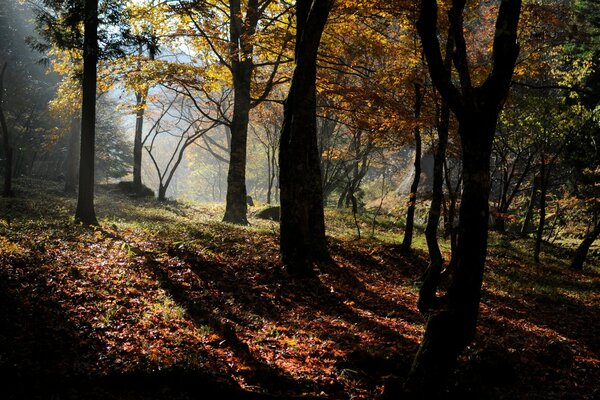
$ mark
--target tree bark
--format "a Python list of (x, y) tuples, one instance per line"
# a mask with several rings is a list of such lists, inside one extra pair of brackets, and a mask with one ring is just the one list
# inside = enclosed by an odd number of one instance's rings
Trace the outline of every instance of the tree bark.
[(0, 73), (0, 127), (2, 128), (4, 156), (4, 181), (3, 196), (8, 197), (13, 196), (12, 185), (13, 150), (11, 144), (10, 132), (8, 128), (4, 111), (4, 78), (8, 63), (5, 62)]
[[(415, 143), (414, 177), (411, 185), (408, 205), (405, 229), (403, 241), (401, 247), (403, 251), (408, 251), (411, 249), (414, 227), (414, 218), (416, 203), (417, 192), (420, 180), (421, 169), (422, 144), (420, 127), (416, 125), (413, 132)], [(415, 122), (418, 124), (421, 113), (422, 100), (421, 95), (421, 85), (415, 82), (414, 87), (415, 96), (414, 111)]]
[(69, 139), (67, 158), (67, 166), (65, 176), (65, 185), (64, 192), (73, 194), (77, 192), (78, 172), (79, 167), (80, 133), (81, 123), (79, 114), (72, 118), (70, 130)]
[(94, 182), (95, 146), (96, 92), (97, 81), (98, 41), (97, 31), (98, 25), (98, 0), (85, 0), (84, 42), (83, 55), (82, 106), (82, 117), (79, 184), (78, 202), (74, 221), (89, 225), (98, 225), (94, 207)]
[(598, 221), (595, 226), (594, 230), (588, 233), (584, 239), (580, 244), (577, 249), (574, 257), (570, 266), (570, 269), (577, 271), (583, 270), (583, 266), (587, 257), (587, 255), (592, 244), (598, 237), (600, 234), (600, 221)]
[(297, 8), (297, 25), (295, 59), (295, 68), (289, 92), (284, 107), (284, 122), (282, 128), (279, 153), (281, 218), (280, 223), (280, 249), (283, 265), (290, 273), (300, 275), (312, 275), (312, 261), (329, 259), (325, 234), (322, 183), (317, 137), (316, 108), (316, 60), (321, 38), (332, 4), (332, 0), (298, 0), (296, 4)]

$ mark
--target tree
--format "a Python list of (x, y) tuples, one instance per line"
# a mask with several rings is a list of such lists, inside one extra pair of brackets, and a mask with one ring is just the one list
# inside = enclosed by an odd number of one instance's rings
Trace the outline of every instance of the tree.
[(75, 218), (76, 222), (80, 222), (86, 225), (98, 225), (94, 207), (94, 189), (95, 179), (94, 175), (95, 159), (95, 136), (97, 71), (98, 55), (98, 0), (84, 0), (84, 32), (83, 57), (82, 101), (80, 166), (78, 200)]
[(312, 262), (328, 258), (324, 219), (322, 181), (317, 141), (316, 102), (316, 63), (318, 49), (328, 16), (332, 6), (332, 0), (297, 0), (296, 5), (296, 19), (297, 24), (295, 54), (295, 68), (290, 88), (284, 107), (284, 121), (281, 133), (279, 157), (281, 218), (280, 225), (280, 251), (283, 264), (291, 274), (310, 275)]
[[(420, 181), (421, 169), (422, 145), (421, 130), (420, 126), (416, 125), (413, 130), (415, 146), (414, 173), (414, 177), (410, 189), (409, 199), (407, 213), (404, 236), (401, 247), (404, 252), (408, 251), (412, 245), (412, 241), (414, 228), (414, 216), (415, 212), (418, 186)], [(420, 83), (415, 83), (414, 86), (415, 99), (414, 110), (414, 115), (416, 121), (421, 117), (422, 99), (422, 88)]]
[(508, 92), (519, 51), (517, 40), (517, 31), (521, 8), (521, 0), (502, 0), (498, 10), (494, 34), (491, 71), (481, 84), (476, 85), (469, 64), (463, 24), (465, 0), (453, 0), (448, 15), (451, 34), (454, 38), (453, 63), (459, 77), (460, 87), (455, 86), (444, 65), (438, 38), (438, 8), (436, 0), (420, 0), (420, 16), (417, 24), (432, 81), (458, 120), (462, 149), (464, 187), (461, 200), (457, 262), (450, 286), (443, 300), (443, 307), (435, 307), (428, 311), (426, 330), (410, 371), (406, 387), (409, 392), (435, 395), (458, 356), (474, 337), (476, 328), (487, 247), (487, 236), (489, 209), (490, 173), (489, 167), (493, 140), (498, 117)]
[(202, 1), (181, 2), (181, 13), (187, 17), (194, 29), (194, 34), (200, 38), (203, 47), (230, 76), (234, 95), (234, 103), (231, 118), (227, 118), (231, 133), (231, 144), (227, 184), (226, 207), (223, 221), (238, 224), (247, 224), (247, 205), (246, 172), (248, 131), (250, 110), (265, 100), (275, 85), (286, 82), (287, 78), (278, 76), (279, 66), (286, 61), (285, 50), (290, 39), (288, 32), (289, 24), (284, 21), (290, 7), (285, 3), (279, 3), (272, 0), (251, 0), (244, 2), (237, 0), (232, 0), (225, 2)]
[[(167, 190), (173, 179), (178, 168), (183, 160), (185, 151), (200, 138), (216, 126), (216, 122), (206, 119), (203, 113), (194, 113), (198, 104), (191, 101), (191, 97), (176, 92), (168, 93), (164, 90), (163, 95), (164, 101), (158, 97), (155, 101), (160, 109), (157, 117), (142, 143), (146, 143), (151, 137), (149, 144), (145, 148), (154, 166), (158, 179), (158, 201), (165, 201)], [(170, 153), (163, 150), (156, 152), (161, 136), (165, 136), (174, 144), (173, 149)], [(158, 156), (165, 156), (166, 160), (162, 163)], [(174, 104), (179, 104), (178, 110), (174, 109)]]
[(2, 130), (2, 139), (4, 154), (4, 181), (3, 196), (12, 196), (12, 176), (13, 154), (13, 150), (11, 145), (10, 132), (6, 120), (4, 109), (4, 84), (5, 74), (7, 67), (7, 63), (4, 63), (0, 71), (0, 127)]

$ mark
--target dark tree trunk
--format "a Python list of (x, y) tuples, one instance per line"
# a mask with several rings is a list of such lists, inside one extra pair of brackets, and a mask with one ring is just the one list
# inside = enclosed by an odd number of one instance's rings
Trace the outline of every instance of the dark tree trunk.
[[(462, 139), (464, 188), (461, 199), (459, 234), (458, 238), (457, 261), (452, 282), (446, 296), (444, 307), (431, 312), (422, 342), (413, 364), (407, 386), (411, 390), (422, 391), (437, 390), (442, 387), (444, 380), (459, 354), (472, 340), (475, 334), (487, 244), (489, 208), (488, 204), (490, 183), (489, 159), (491, 152), (491, 138), (494, 134), (495, 118), (478, 118), (471, 122), (462, 122), (460, 129)], [(427, 392), (432, 396), (436, 394)]]
[(136, 120), (133, 154), (133, 188), (137, 193), (141, 192), (142, 186), (142, 176), (141, 178), (142, 171), (143, 135), (143, 126), (145, 110), (147, 91), (144, 93), (136, 92), (136, 109), (137, 107)]
[(595, 226), (594, 230), (588, 233), (584, 239), (580, 244), (577, 249), (574, 257), (570, 266), (572, 270), (580, 271), (583, 270), (583, 266), (587, 257), (587, 255), (592, 244), (598, 237), (600, 234), (600, 221), (598, 221)]
[[(411, 185), (408, 205), (405, 229), (403, 241), (401, 247), (403, 251), (407, 251), (411, 249), (414, 227), (414, 218), (416, 203), (417, 192), (420, 180), (421, 170), (421, 162), (422, 144), (420, 127), (417, 125), (414, 129), (415, 150), (414, 171), (415, 174)], [(415, 97), (414, 112), (415, 121), (418, 125), (421, 114), (421, 107), (422, 103), (421, 94), (421, 85), (417, 82), (414, 86)]]
[(350, 183), (351, 182), (347, 182), (344, 186), (344, 187), (338, 200), (337, 204), (337, 208), (340, 209), (344, 207), (345, 200), (347, 199)]
[(539, 217), (539, 221), (538, 226), (536, 232), (536, 238), (534, 248), (534, 261), (539, 264), (540, 260), (541, 245), (543, 238), (543, 233), (545, 228), (546, 206), (546, 202), (548, 182), (548, 178), (546, 170), (547, 165), (546, 164), (545, 155), (542, 151), (541, 157), (540, 174), (540, 184)]
[(449, 107), (444, 103), (442, 106), (439, 123), (437, 128), (438, 138), (438, 145), (434, 155), (432, 199), (429, 211), (425, 233), (430, 261), (428, 268), (423, 277), (423, 283), (420, 289), (418, 305), (420, 312), (425, 313), (434, 306), (435, 294), (439, 281), (443, 267), (443, 258), (439, 246), (437, 237), (443, 199), (443, 183), (444, 179), (443, 172), (446, 149), (448, 141), (448, 135), (450, 112)]
[(79, 165), (80, 135), (81, 123), (79, 115), (72, 117), (69, 138), (65, 176), (65, 187), (64, 189), (65, 193), (76, 193), (77, 188)]
[(161, 183), (159, 185), (157, 200), (160, 202), (162, 202), (166, 201), (166, 193), (168, 186), (165, 185)]
[(284, 107), (284, 121), (281, 134), (279, 159), (280, 171), (280, 201), (281, 205), (280, 238), (280, 249), (283, 264), (291, 274), (308, 275), (312, 274), (312, 261), (329, 258), (325, 233), (321, 171), (317, 139), (316, 106), (316, 60), (321, 38), (332, 4), (332, 0), (297, 0), (297, 27), (295, 57), (295, 68), (289, 92)]
[(268, 147), (267, 150), (267, 198), (266, 200), (267, 204), (271, 205), (272, 191), (273, 184), (274, 180), (274, 166), (272, 163), (272, 155), (271, 151)]
[(533, 216), (533, 212), (539, 190), (539, 175), (535, 175), (533, 179), (532, 187), (529, 201), (528, 205), (523, 224), (521, 228), (521, 236), (526, 236), (530, 232), (531, 228), (531, 223)]
[(10, 133), (8, 128), (4, 111), (4, 78), (7, 67), (7, 63), (4, 64), (0, 73), (0, 126), (2, 130), (2, 135), (4, 154), (4, 181), (3, 196), (8, 197), (13, 196), (12, 185), (13, 150), (11, 146)]
[(97, 36), (98, 20), (98, 5), (97, 0), (85, 0), (85, 8), (83, 62), (84, 61), (82, 87), (82, 116), (80, 164), (78, 202), (75, 216), (75, 220), (86, 225), (98, 225), (94, 208), (94, 182), (95, 145), (96, 91), (97, 64), (98, 58), (98, 40)]
[(416, 355), (405, 386), (406, 390), (422, 398), (438, 398), (443, 389), (445, 381), (458, 356), (475, 336), (487, 246), (489, 208), (488, 203), (490, 187), (490, 156), (497, 120), (507, 95), (519, 50), (517, 42), (517, 30), (521, 7), (521, 0), (502, 0), (498, 11), (493, 46), (493, 64), (491, 72), (482, 85), (476, 88), (472, 84), (463, 26), (464, 0), (454, 0), (448, 14), (454, 41), (453, 61), (459, 78), (460, 88), (456, 87), (445, 68), (439, 45), (437, 27), (437, 0), (421, 0), (421, 13), (417, 25), (432, 80), (435, 86), (457, 117), (462, 149), (463, 173), (463, 190), (461, 200), (456, 268), (442, 306), (430, 312), (422, 342)]
[(231, 143), (229, 167), (227, 182), (226, 209), (223, 221), (231, 223), (247, 225), (247, 207), (246, 198), (247, 194), (246, 187), (246, 181), (247, 138), (250, 107), (250, 90), (252, 67), (250, 60), (246, 60), (238, 63), (234, 63), (233, 71), (234, 75), (234, 91), (235, 95), (233, 115), (231, 125)]

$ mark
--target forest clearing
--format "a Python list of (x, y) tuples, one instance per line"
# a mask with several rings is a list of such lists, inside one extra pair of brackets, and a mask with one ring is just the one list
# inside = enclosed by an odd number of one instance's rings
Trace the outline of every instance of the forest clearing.
[[(399, 254), (400, 225), (386, 220), (376, 226), (375, 237), (357, 240), (351, 216), (331, 212), (327, 216), (333, 262), (319, 264), (315, 278), (292, 279), (279, 271), (276, 224), (252, 218), (249, 228), (219, 222), (221, 207), (134, 200), (109, 187), (100, 188), (97, 205), (103, 228), (97, 230), (75, 229), (67, 222), (75, 199), (64, 195), (60, 186), (28, 181), (21, 194), (26, 200), (1, 199), (2, 280), (2, 373), (7, 378), (4, 393), (14, 391), (15, 398), (106, 399), (181, 399), (210, 398), (227, 392), (234, 398), (260, 398), (260, 392), (287, 398), (304, 395), (325, 398), (375, 398), (388, 385), (407, 374), (424, 327), (417, 308), (418, 286), (416, 282), (427, 266), (426, 246), (421, 239), (412, 255)], [(598, 395), (597, 378), (600, 368), (598, 333), (600, 274), (598, 262), (582, 273), (567, 269), (572, 249), (548, 247), (540, 265), (534, 264), (530, 254), (531, 239), (511, 241), (494, 234), (490, 239), (489, 266), (483, 291), (480, 328), (473, 344), (462, 356), (449, 395), (464, 398), (592, 399)]]

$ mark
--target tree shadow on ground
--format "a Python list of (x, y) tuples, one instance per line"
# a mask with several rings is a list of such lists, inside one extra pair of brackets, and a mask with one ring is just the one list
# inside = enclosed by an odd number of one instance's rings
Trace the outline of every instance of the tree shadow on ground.
[[(208, 258), (195, 248), (178, 247), (166, 249), (168, 254), (184, 262), (178, 268), (190, 268), (196, 276), (196, 281), (208, 282), (222, 294), (222, 299), (215, 300), (199, 295), (199, 289), (175, 280), (176, 271), (168, 271), (161, 264), (149, 259), (146, 263), (176, 301), (185, 307), (197, 325), (208, 324), (224, 338), (224, 345), (233, 351), (250, 369), (244, 373), (244, 380), (251, 385), (259, 385), (272, 392), (315, 390), (315, 382), (305, 381), (292, 377), (289, 370), (277, 367), (247, 345), (265, 322), (274, 324), (293, 335), (298, 331), (307, 336), (314, 336), (333, 343), (337, 372), (359, 370), (370, 375), (372, 380), (380, 380), (382, 376), (400, 370), (405, 371), (417, 344), (413, 340), (409, 340), (398, 330), (386, 325), (385, 321), (400, 320), (410, 323), (421, 322), (420, 315), (399, 301), (390, 301), (369, 289), (353, 270), (331, 263), (320, 265), (321, 279), (294, 279), (282, 273), (278, 263), (258, 262), (232, 266), (226, 259), (218, 262)], [(320, 385), (320, 390), (342, 396), (342, 389), (336, 381), (327, 386)], [(372, 266), (365, 269), (380, 268), (384, 276), (385, 267), (371, 259)], [(368, 345), (362, 340), (366, 337), (376, 344)], [(336, 285), (333, 290), (329, 283)], [(276, 351), (287, 351), (281, 348)]]

